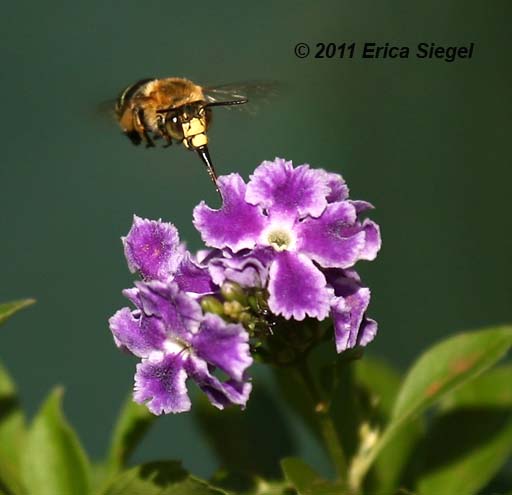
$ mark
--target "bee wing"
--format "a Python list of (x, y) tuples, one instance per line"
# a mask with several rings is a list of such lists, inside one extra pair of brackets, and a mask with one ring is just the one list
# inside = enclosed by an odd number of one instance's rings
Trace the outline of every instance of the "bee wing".
[(116, 120), (117, 118), (116, 111), (116, 107), (117, 99), (109, 99), (100, 102), (96, 104), (95, 109), (95, 114), (99, 117), (105, 119)]
[(231, 102), (235, 101), (246, 100), (249, 105), (234, 105), (226, 107), (228, 108), (235, 108), (251, 112), (257, 110), (261, 105), (269, 102), (271, 98), (277, 96), (279, 92), (280, 84), (274, 81), (249, 81), (237, 83), (220, 85), (216, 86), (208, 86), (203, 88), (203, 93), (208, 103), (221, 104), (224, 102)]

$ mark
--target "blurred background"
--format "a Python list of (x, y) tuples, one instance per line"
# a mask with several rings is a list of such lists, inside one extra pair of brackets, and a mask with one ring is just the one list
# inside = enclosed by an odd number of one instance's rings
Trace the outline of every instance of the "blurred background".
[[(256, 115), (218, 108), (210, 135), (210, 151), (220, 174), (238, 171), (246, 178), (260, 161), (278, 156), (343, 173), (354, 198), (372, 201), (377, 209), (371, 216), (381, 224), (384, 244), (378, 260), (358, 267), (373, 294), (370, 313), (380, 324), (379, 334), (367, 351), (404, 370), (427, 345), (454, 332), (511, 320), (512, 272), (512, 243), (510, 214), (512, 93), (510, 1), (408, 2), (287, 1), (231, 2), (98, 2), (47, 2), (8, 2), (2, 7), (0, 56), (2, 104), (0, 166), (1, 241), (0, 246), (0, 301), (34, 296), (39, 302), (0, 329), (0, 357), (15, 378), (29, 412), (33, 413), (54, 383), (66, 386), (65, 410), (92, 456), (100, 457), (120, 403), (131, 388), (135, 361), (115, 349), (107, 324), (108, 317), (126, 303), (120, 292), (134, 280), (126, 267), (119, 238), (129, 230), (133, 214), (175, 222), (191, 250), (202, 246), (191, 222), (192, 208), (202, 199), (216, 206), (217, 196), (198, 158), (181, 147), (149, 150), (133, 147), (110, 118), (97, 115), (98, 104), (114, 97), (129, 84), (146, 77), (185, 76), (205, 85), (259, 79), (280, 81), (284, 88), (280, 96), (260, 108)], [(296, 43), (341, 42), (416, 45), (419, 41), (449, 46), (475, 43), (473, 58), (449, 63), (442, 60), (392, 59), (298, 59), (293, 52)], [(209, 475), (218, 465), (190, 415), (162, 417), (137, 454), (139, 459), (183, 458), (186, 467), (201, 475)], [(320, 468), (326, 460), (294, 418), (290, 419), (305, 458)], [(268, 374), (258, 368), (254, 385), (273, 388)], [(269, 420), (263, 409), (261, 428)]]

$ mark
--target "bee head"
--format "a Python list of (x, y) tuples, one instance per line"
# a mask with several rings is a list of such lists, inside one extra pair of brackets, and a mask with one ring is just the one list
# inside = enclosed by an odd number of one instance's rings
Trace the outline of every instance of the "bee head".
[(171, 136), (175, 139), (184, 142), (185, 146), (194, 149), (207, 143), (206, 133), (207, 123), (207, 110), (201, 102), (190, 104), (171, 109), (165, 112), (165, 124)]

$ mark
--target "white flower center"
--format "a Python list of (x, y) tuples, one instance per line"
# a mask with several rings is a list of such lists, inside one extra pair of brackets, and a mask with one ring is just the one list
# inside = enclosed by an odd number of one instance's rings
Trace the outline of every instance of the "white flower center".
[(152, 351), (148, 357), (148, 360), (156, 362), (161, 361), (165, 356), (170, 355), (176, 355), (182, 353), (188, 353), (192, 351), (187, 344), (179, 339), (175, 338), (167, 338), (162, 345), (162, 349), (158, 350)]
[(177, 354), (181, 352), (185, 349), (187, 348), (186, 344), (181, 341), (177, 339), (168, 338), (163, 342), (163, 347), (165, 354)]
[(296, 243), (296, 237), (291, 225), (287, 222), (280, 221), (282, 222), (274, 222), (265, 229), (262, 236), (262, 240), (263, 244), (271, 246), (277, 251), (294, 250)]
[(283, 231), (274, 231), (270, 232), (267, 238), (268, 243), (278, 251), (282, 251), (287, 249), (291, 242), (290, 237), (287, 232)]

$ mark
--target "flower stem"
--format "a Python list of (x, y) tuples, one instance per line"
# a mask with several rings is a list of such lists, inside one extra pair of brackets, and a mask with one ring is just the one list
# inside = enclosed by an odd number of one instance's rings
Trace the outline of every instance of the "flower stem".
[(305, 385), (309, 392), (314, 405), (314, 411), (320, 427), (321, 434), (329, 455), (336, 471), (337, 476), (340, 481), (346, 480), (347, 466), (347, 461), (334, 424), (330, 415), (328, 404), (322, 397), (317, 387), (309, 367), (306, 357), (298, 363), (296, 368)]

